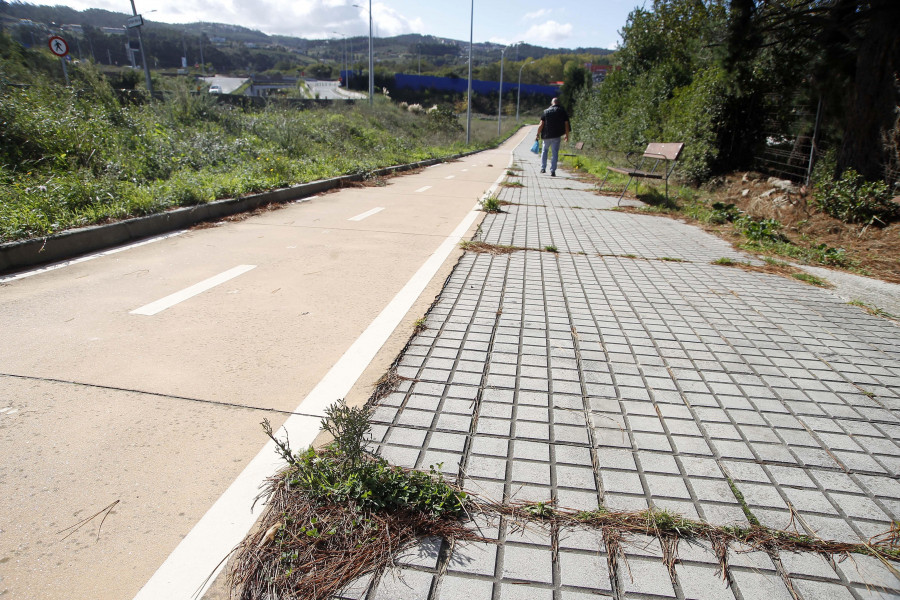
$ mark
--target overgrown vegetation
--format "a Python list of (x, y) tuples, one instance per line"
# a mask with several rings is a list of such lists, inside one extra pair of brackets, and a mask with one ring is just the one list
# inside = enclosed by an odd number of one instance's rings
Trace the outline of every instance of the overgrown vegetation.
[(868, 182), (851, 168), (846, 170), (840, 178), (822, 181), (816, 189), (814, 196), (818, 207), (831, 216), (847, 223), (854, 223), (886, 225), (900, 217), (900, 204), (893, 202), (888, 186), (881, 181)]
[(421, 537), (437, 535), (449, 539), (480, 539), (462, 525), (460, 519), (468, 497), (465, 493), (445, 483), (434, 468), (428, 473), (391, 466), (368, 448), (372, 406), (354, 408), (341, 401), (326, 409), (323, 429), (334, 437), (333, 442), (319, 450), (309, 449), (295, 453), (287, 442), (277, 438), (267, 420), (263, 422), (264, 429), (288, 464), (285, 469), (270, 479), (265, 492), (267, 507), (258, 531), (239, 547), (230, 574), (232, 582), (242, 600), (291, 597), (314, 600), (331, 598), (348, 584), (368, 573), (378, 572), (390, 564), (395, 554)]
[[(346, 174), (363, 174), (382, 167), (455, 154), (466, 149), (462, 127), (442, 111), (420, 115), (401, 110), (383, 97), (372, 107), (342, 103), (300, 110), (271, 103), (264, 109), (241, 108), (220, 104), (208, 94), (197, 94), (188, 80), (167, 80), (163, 101), (140, 102), (121, 101), (103, 75), (87, 61), (69, 69), (73, 84), (68, 88), (53, 80), (59, 63), (44, 63), (48, 73), (40, 72), (44, 52), (26, 50), (0, 33), (0, 191), (0, 242), (42, 236), (75, 227), (115, 220)], [(495, 132), (474, 138), (476, 147), (486, 147), (496, 142)], [(473, 133), (491, 131), (473, 128)]]
[[(900, 219), (887, 223), (896, 203), (883, 197), (876, 203), (866, 201), (873, 196), (858, 194), (853, 214), (866, 215), (849, 224), (820, 210), (820, 200), (798, 191), (773, 193), (776, 189), (763, 177), (755, 173), (737, 173), (718, 179), (718, 184), (699, 187), (670, 185), (668, 201), (656, 186), (643, 185), (638, 193), (628, 195), (643, 201), (640, 206), (623, 205), (615, 210), (661, 215), (694, 222), (732, 242), (737, 248), (761, 255), (781, 257), (802, 263), (842, 269), (900, 284), (900, 235)], [(581, 173), (584, 180), (596, 183), (606, 177), (606, 167), (611, 162), (587, 150), (579, 156), (567, 159)], [(611, 196), (617, 195), (626, 182), (613, 173), (600, 194)], [(873, 204), (886, 207), (880, 219), (872, 220), (870, 211)], [(860, 184), (861, 189), (884, 189), (882, 185)]]

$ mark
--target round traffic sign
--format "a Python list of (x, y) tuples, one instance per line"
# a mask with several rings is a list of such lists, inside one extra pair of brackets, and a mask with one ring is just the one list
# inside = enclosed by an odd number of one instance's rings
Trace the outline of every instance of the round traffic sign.
[(67, 42), (61, 37), (57, 36), (53, 36), (48, 40), (48, 44), (52, 53), (60, 57), (64, 57), (69, 51)]

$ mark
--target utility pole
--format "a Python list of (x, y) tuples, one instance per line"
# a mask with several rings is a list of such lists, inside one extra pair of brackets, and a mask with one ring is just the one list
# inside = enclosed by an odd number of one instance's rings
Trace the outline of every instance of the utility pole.
[(372, 6), (372, 0), (369, 0), (369, 103), (371, 107), (374, 102), (374, 66), (373, 43), (373, 29)]

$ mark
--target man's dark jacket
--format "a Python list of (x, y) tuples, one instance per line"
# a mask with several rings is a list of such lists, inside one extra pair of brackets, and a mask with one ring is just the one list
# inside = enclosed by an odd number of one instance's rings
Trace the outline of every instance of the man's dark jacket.
[(563, 107), (559, 105), (555, 105), (545, 110), (542, 114), (541, 119), (544, 123), (541, 133), (541, 138), (544, 139), (561, 137), (566, 134), (565, 127), (565, 123), (569, 121), (569, 116)]

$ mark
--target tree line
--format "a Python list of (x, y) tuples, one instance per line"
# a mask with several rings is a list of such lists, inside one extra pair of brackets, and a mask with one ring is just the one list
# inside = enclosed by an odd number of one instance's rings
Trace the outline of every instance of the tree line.
[(818, 124), (807, 122), (805, 135), (818, 134), (818, 144), (833, 148), (830, 169), (836, 176), (851, 168), (868, 179), (895, 183), (900, 175), (900, 121), (898, 74), (900, 67), (900, 37), (895, 34), (900, 18), (900, 3), (895, 0), (654, 0), (651, 7), (634, 9), (621, 33), (623, 41), (614, 59), (618, 68), (596, 89), (579, 93), (574, 118), (579, 134), (605, 148), (624, 150), (642, 149), (649, 141), (681, 141), (686, 143), (683, 170), (691, 178), (699, 182), (715, 174), (749, 167), (760, 146), (770, 143), (763, 125), (765, 117), (791, 110), (794, 101), (820, 107)]

